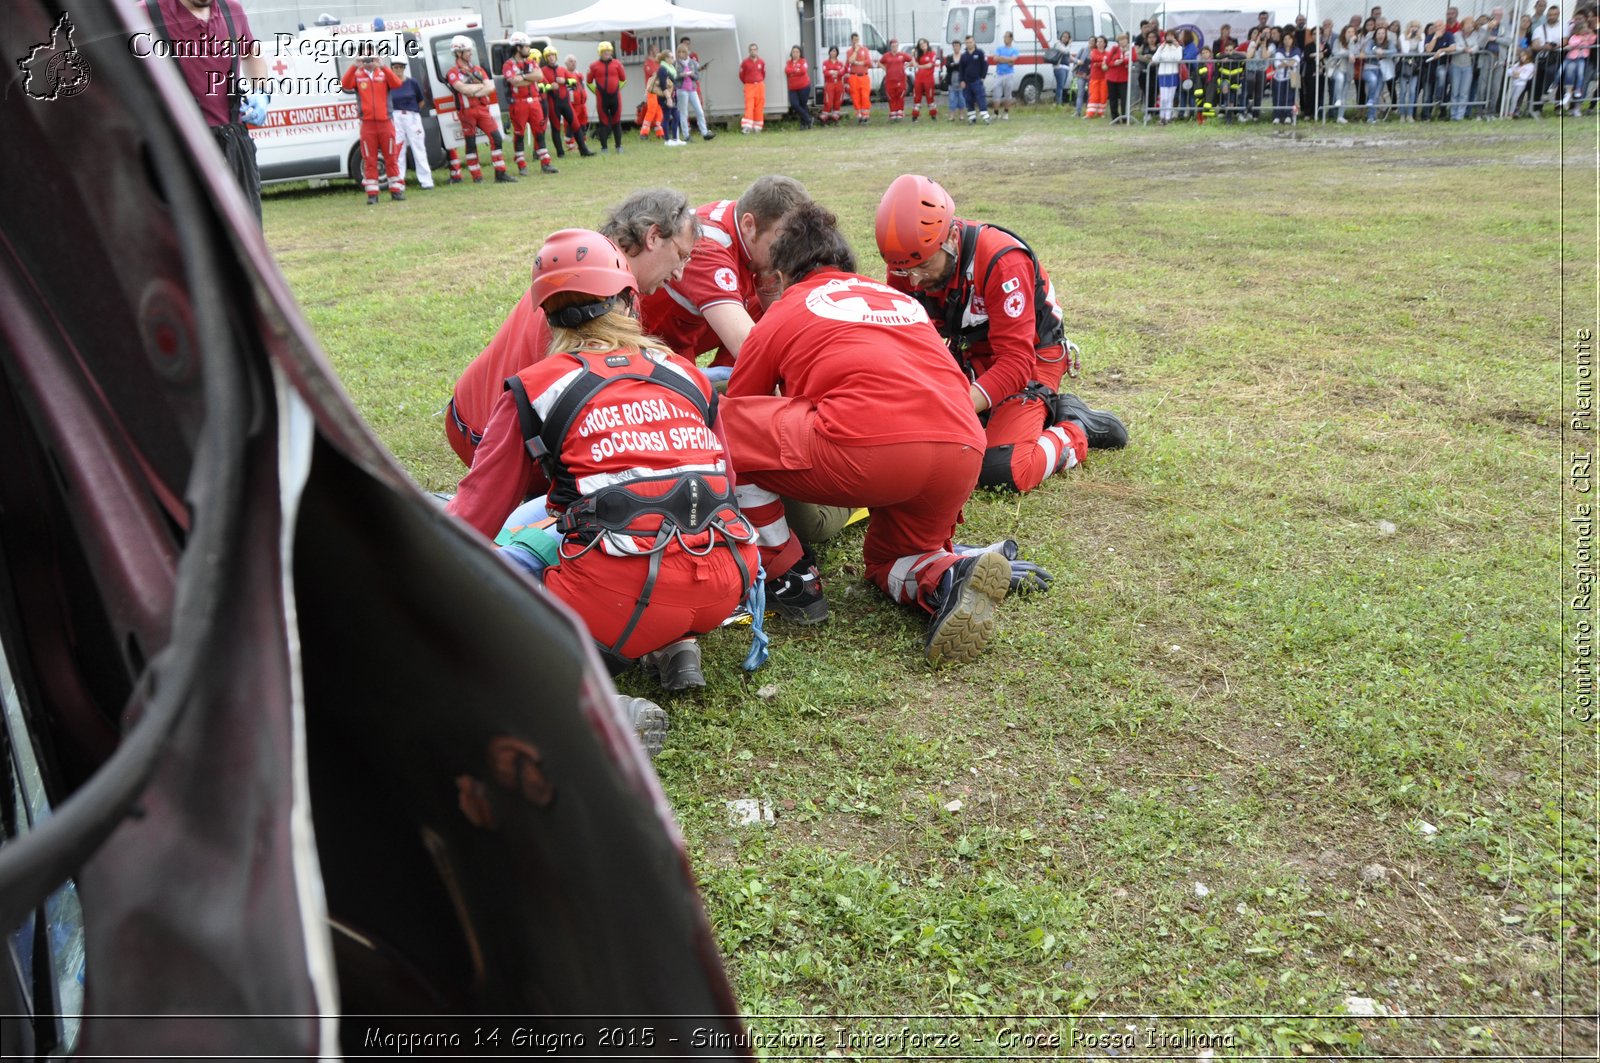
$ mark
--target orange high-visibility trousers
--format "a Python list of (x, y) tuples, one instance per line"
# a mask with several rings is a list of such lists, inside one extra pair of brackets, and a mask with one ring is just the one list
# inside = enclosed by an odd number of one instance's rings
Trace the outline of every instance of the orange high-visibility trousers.
[(765, 82), (744, 83), (745, 108), (741, 123), (742, 131), (751, 131), (758, 132), (762, 130), (764, 122), (765, 96)]

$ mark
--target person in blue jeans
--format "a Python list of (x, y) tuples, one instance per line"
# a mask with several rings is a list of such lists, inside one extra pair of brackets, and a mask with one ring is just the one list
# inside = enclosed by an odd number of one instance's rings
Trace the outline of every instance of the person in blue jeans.
[(1376, 123), (1386, 81), (1386, 66), (1392, 70), (1395, 47), (1389, 40), (1386, 26), (1381, 25), (1375, 28), (1373, 37), (1368, 42), (1362, 53), (1363, 59), (1362, 78), (1365, 88), (1368, 123)]
[(1055, 90), (1055, 105), (1058, 109), (1065, 104), (1067, 85), (1071, 77), (1071, 45), (1072, 41), (1070, 32), (1063, 31), (1059, 39), (1046, 54), (1046, 58), (1052, 66)]
[(985, 92), (984, 81), (988, 71), (987, 55), (976, 46), (975, 38), (969, 34), (965, 39), (965, 47), (958, 64), (958, 71), (966, 103), (968, 124), (975, 124), (979, 116), (986, 125), (991, 121)]
[(965, 115), (965, 95), (961, 87), (960, 68), (960, 59), (962, 52), (961, 41), (952, 41), (948, 52), (943, 59), (944, 70), (947, 80), (949, 120), (956, 121)]

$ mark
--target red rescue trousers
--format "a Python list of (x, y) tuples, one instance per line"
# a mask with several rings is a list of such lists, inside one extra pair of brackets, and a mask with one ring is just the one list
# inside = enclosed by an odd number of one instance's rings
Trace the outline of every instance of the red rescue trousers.
[[(675, 545), (667, 548), (661, 557), (658, 573), (645, 610), (626, 641), (616, 652), (630, 661), (687, 636), (713, 630), (733, 612), (748, 591), (731, 548), (721, 543), (699, 558)], [(634, 615), (649, 573), (649, 557), (608, 555), (598, 546), (577, 558), (564, 560), (544, 573), (547, 589), (582, 617), (592, 637), (610, 650)], [(738, 549), (752, 580), (757, 570), (757, 548), (752, 544), (739, 544)]]
[[(867, 577), (899, 604), (916, 604), (931, 612), (933, 595), (943, 574), (960, 558), (950, 548), (964, 506), (976, 484), (984, 455), (974, 448), (960, 443), (920, 441), (849, 446), (815, 433), (816, 411), (797, 398), (786, 410), (774, 411), (780, 400), (723, 399), (720, 410), (732, 461), (742, 485), (750, 484), (786, 498), (819, 504), (871, 508), (863, 550)], [(748, 508), (745, 515), (759, 527), (764, 523), (761, 514)]]
[(837, 118), (841, 112), (844, 87), (842, 82), (831, 82), (824, 85), (824, 112)]
[[(1087, 458), (1087, 439), (1080, 426), (1067, 422), (1045, 429), (1048, 407), (1044, 400), (1018, 396), (998, 401), (984, 416), (986, 447), (980, 485), (1015, 489), (1024, 493), (1033, 489), (1052, 474), (1077, 465)], [(1064, 361), (1038, 363), (1034, 366), (1034, 379), (1054, 390), (1058, 388), (1066, 366)]]
[(392, 120), (378, 120), (362, 120), (360, 126), (360, 141), (363, 159), (365, 192), (369, 195), (376, 195), (379, 190), (377, 175), (378, 155), (382, 154), (386, 175), (391, 192), (404, 191), (404, 167), (401, 161)]
[(885, 79), (885, 87), (888, 103), (888, 109), (891, 116), (903, 115), (907, 88), (907, 83), (903, 79), (896, 82)]

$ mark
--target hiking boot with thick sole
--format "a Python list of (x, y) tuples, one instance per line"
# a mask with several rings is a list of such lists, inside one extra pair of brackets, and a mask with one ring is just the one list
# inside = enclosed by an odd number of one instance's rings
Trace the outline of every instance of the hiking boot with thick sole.
[(518, 179), (502, 169), (495, 173), (494, 181), (497, 183), (516, 183)]
[(984, 552), (974, 556), (964, 557), (947, 571), (941, 581), (937, 608), (931, 622), (925, 650), (930, 663), (966, 663), (976, 658), (989, 642), (995, 627), (995, 606), (1004, 599), (1009, 589), (1011, 570), (1007, 559), (998, 552)]
[(541, 172), (544, 174), (555, 174), (560, 171), (548, 161), (541, 162)]
[(650, 758), (654, 759), (662, 750), (669, 723), (666, 712), (659, 706), (649, 700), (618, 694), (618, 702), (633, 731)]
[(398, 191), (394, 192), (391, 192), (390, 197), (392, 201), (397, 202), (404, 201), (406, 197), (404, 191)]
[(1084, 430), (1090, 449), (1121, 449), (1128, 444), (1128, 430), (1122, 421), (1110, 411), (1094, 410), (1075, 395), (1064, 393), (1056, 396), (1053, 402), (1053, 424), (1069, 421), (1076, 423)]
[(662, 688), (670, 692), (701, 688), (705, 686), (700, 647), (695, 639), (689, 638), (677, 641), (641, 657), (641, 665), (648, 671), (656, 675)]
[(803, 625), (811, 625), (823, 622), (828, 618), (828, 605), (822, 589), (818, 569), (808, 550), (800, 561), (783, 576), (766, 581), (765, 588), (767, 610)]

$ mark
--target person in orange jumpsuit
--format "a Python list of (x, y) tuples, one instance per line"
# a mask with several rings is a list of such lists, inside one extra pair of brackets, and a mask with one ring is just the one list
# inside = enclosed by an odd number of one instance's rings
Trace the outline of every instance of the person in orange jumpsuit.
[(872, 52), (860, 43), (860, 34), (851, 34), (850, 46), (845, 53), (845, 61), (848, 71), (851, 102), (859, 124), (865, 124), (869, 121), (871, 112), (871, 85), (870, 74), (874, 65)]
[(764, 60), (760, 57), (758, 46), (752, 42), (748, 48), (748, 55), (740, 64), (739, 77), (743, 87), (745, 106), (741, 122), (741, 133), (760, 133), (764, 124), (766, 67)]
[(925, 101), (929, 108), (930, 120), (937, 121), (937, 98), (935, 84), (939, 62), (938, 57), (926, 38), (918, 40), (913, 60), (914, 70), (912, 101), (912, 123), (918, 121), (920, 114), (920, 104)]
[(660, 63), (654, 54), (645, 54), (642, 70), (646, 92), (643, 114), (639, 124), (639, 139), (648, 140), (653, 130), (656, 139), (665, 139), (662, 108), (659, 97), (650, 91), (656, 80), (655, 75)]
[(402, 80), (395, 71), (379, 63), (373, 44), (365, 41), (360, 47), (359, 61), (346, 70), (341, 80), (344, 89), (355, 93), (361, 118), (360, 141), (363, 159), (364, 188), (369, 206), (378, 203), (377, 161), (381, 151), (392, 200), (404, 200), (404, 169), (388, 107), (388, 92), (401, 86)]
[(840, 53), (837, 46), (830, 46), (827, 57), (822, 66), (824, 89), (823, 111), (820, 120), (825, 124), (837, 124), (841, 117), (842, 102), (844, 90), (845, 65), (840, 59)]
[(530, 292), (551, 328), (551, 353), (506, 380), (471, 467), (446, 509), (491, 539), (522, 500), (546, 488), (561, 560), (542, 571), (545, 588), (579, 615), (614, 666), (639, 661), (670, 690), (705, 685), (694, 635), (717, 628), (743, 600), (758, 569), (753, 529), (736, 507), (718, 425), (716, 392), (697, 368), (644, 334), (635, 312), (636, 280), (619, 248), (599, 232), (566, 229), (549, 236), (535, 258)]
[(971, 378), (970, 399), (985, 425), (986, 448), (978, 484), (1027, 492), (1052, 475), (1082, 464), (1091, 449), (1125, 447), (1128, 430), (1113, 413), (1092, 410), (1074, 395), (1057, 392), (1065, 372), (1076, 372), (1076, 348), (1066, 338), (1053, 284), (1034, 254), (1019, 237), (999, 227), (957, 218), (952, 198), (939, 184), (926, 177), (908, 174), (895, 179), (881, 200), (875, 221), (877, 242), (893, 287), (915, 295)]

